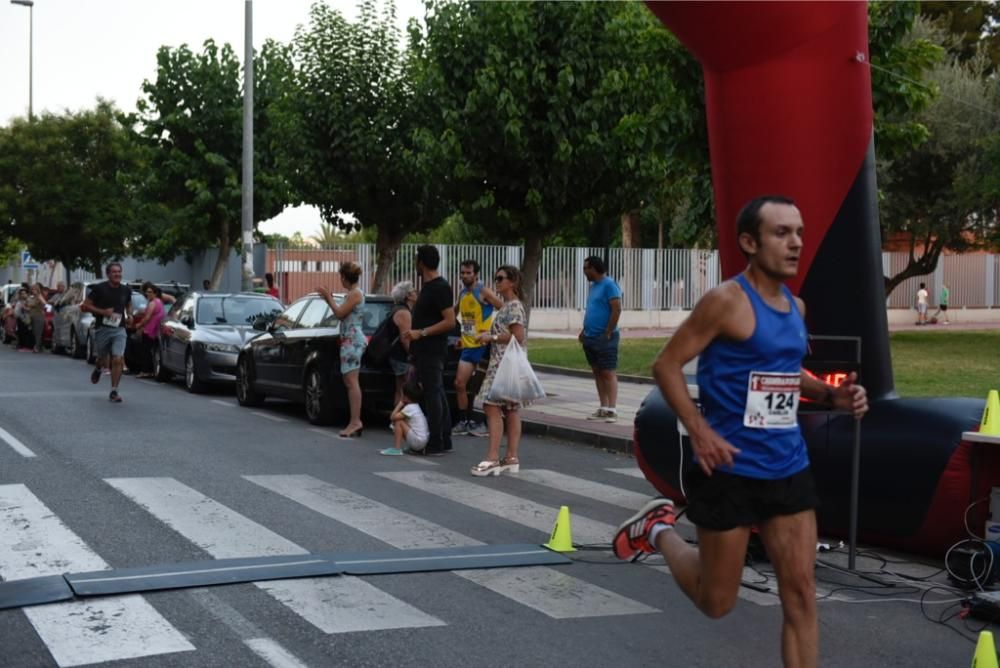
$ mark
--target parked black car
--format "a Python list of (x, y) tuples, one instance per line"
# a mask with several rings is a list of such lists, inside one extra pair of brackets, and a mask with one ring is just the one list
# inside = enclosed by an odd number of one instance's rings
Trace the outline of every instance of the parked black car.
[[(301, 298), (292, 304), (272, 322), (256, 325), (265, 332), (248, 342), (240, 352), (236, 374), (236, 392), (239, 403), (244, 406), (260, 406), (266, 397), (278, 397), (304, 404), (308, 420), (314, 424), (324, 425), (346, 421), (348, 414), (348, 401), (340, 370), (340, 339), (339, 322), (323, 298), (315, 293)], [(366, 356), (363, 360), (360, 375), (364, 414), (373, 417), (391, 410), (394, 393), (394, 376), (388, 366), (372, 367)], [(390, 313), (393, 301), (387, 296), (369, 295), (363, 306), (363, 331), (368, 338)], [(444, 371), (444, 383), (451, 407), (455, 411), (454, 381), (459, 355), (456, 336), (451, 337), (448, 357)], [(340, 303), (344, 295), (334, 295), (335, 300)]]
[(190, 392), (203, 391), (209, 383), (234, 382), (238, 355), (242, 346), (259, 332), (252, 329), (253, 322), (281, 312), (282, 303), (269, 295), (253, 293), (225, 293), (196, 291), (187, 293), (174, 306), (161, 323), (159, 345), (153, 352), (154, 372), (158, 380), (166, 381), (175, 373), (183, 374), (185, 385)]

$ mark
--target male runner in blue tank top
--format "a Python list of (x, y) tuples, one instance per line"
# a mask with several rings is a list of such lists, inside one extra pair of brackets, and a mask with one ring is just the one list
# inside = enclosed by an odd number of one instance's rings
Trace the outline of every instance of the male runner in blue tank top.
[[(814, 571), (817, 531), (814, 509), (818, 501), (796, 415), (800, 395), (861, 416), (868, 410), (866, 394), (853, 373), (840, 387), (831, 386), (802, 372), (801, 362), (807, 348), (803, 304), (782, 282), (796, 275), (802, 248), (803, 218), (794, 203), (785, 197), (767, 196), (753, 199), (740, 212), (737, 222), (738, 243), (749, 262), (745, 271), (707, 293), (657, 357), (652, 371), (660, 390), (688, 432), (698, 467), (685, 479), (689, 518), (697, 526), (698, 548), (689, 545), (672, 530), (675, 519), (672, 501), (662, 498), (654, 499), (621, 526), (612, 544), (616, 555), (624, 559), (659, 551), (664, 556), (679, 587), (705, 615), (716, 619), (728, 613), (736, 603), (751, 529), (756, 525), (776, 573), (783, 613), (782, 655), (785, 666), (815, 666), (819, 655)], [(704, 415), (689, 396), (682, 366), (698, 355), (698, 384)]]

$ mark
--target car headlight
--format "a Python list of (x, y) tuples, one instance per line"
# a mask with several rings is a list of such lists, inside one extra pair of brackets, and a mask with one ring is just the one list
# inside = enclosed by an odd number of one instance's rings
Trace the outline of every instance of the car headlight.
[(208, 352), (216, 352), (236, 354), (239, 352), (239, 347), (231, 344), (215, 343), (207, 343), (203, 345), (203, 349)]

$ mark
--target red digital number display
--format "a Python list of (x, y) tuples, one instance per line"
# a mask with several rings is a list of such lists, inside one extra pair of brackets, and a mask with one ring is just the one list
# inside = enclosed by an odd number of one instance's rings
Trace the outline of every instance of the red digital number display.
[[(811, 377), (832, 386), (837, 387), (843, 384), (850, 373), (838, 371), (824, 372), (818, 374), (813, 372), (808, 369), (804, 369), (805, 373)], [(802, 402), (812, 403), (814, 401), (803, 396), (801, 399)]]

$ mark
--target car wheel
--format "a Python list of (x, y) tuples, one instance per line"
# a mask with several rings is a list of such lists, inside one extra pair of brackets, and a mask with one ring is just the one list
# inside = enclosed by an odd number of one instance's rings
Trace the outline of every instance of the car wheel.
[(84, 352), (79, 343), (76, 330), (71, 328), (69, 336), (69, 342), (68, 353), (72, 358), (77, 359), (83, 358), (83, 352)]
[(205, 390), (206, 384), (197, 377), (193, 356), (190, 350), (186, 353), (185, 362), (185, 372), (184, 377), (186, 389), (191, 393), (200, 393)]
[(85, 357), (88, 364), (93, 364), (96, 362), (96, 358), (93, 343), (93, 337), (91, 332), (88, 332), (86, 340)]
[(153, 367), (155, 379), (159, 382), (165, 382), (169, 381), (172, 375), (170, 371), (162, 364), (162, 353), (157, 345), (153, 350)]
[(328, 381), (316, 366), (312, 366), (307, 373), (304, 390), (307, 419), (314, 425), (328, 425), (334, 422), (336, 413)]
[(239, 361), (236, 372), (236, 394), (238, 402), (241, 406), (254, 407), (262, 405), (266, 397), (254, 389), (252, 372), (247, 358), (243, 357)]

